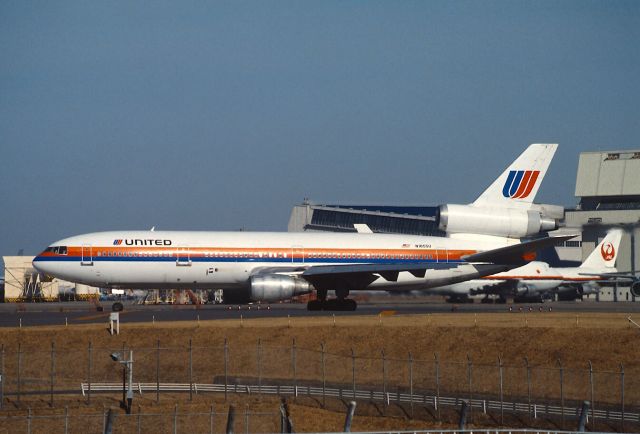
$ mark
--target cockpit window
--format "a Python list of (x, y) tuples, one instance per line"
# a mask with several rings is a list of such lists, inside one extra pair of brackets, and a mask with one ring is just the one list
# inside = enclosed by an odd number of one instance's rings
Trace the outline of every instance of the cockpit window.
[(55, 254), (66, 255), (67, 255), (67, 246), (50, 246), (45, 249), (45, 252), (51, 252)]

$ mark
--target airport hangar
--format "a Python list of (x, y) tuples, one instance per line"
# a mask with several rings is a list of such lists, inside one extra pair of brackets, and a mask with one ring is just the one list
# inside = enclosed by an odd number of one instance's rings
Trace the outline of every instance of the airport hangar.
[[(556, 266), (578, 266), (589, 254), (605, 235), (607, 230), (614, 226), (624, 228), (624, 233), (616, 266), (618, 270), (635, 272), (640, 267), (640, 252), (635, 240), (640, 224), (640, 150), (626, 151), (586, 152), (580, 153), (575, 192), (578, 203), (575, 207), (565, 209), (562, 227), (553, 234), (566, 234), (580, 232), (579, 236), (542, 253), (538, 258)], [(306, 200), (301, 204), (293, 207), (288, 226), (288, 231), (319, 231), (350, 232), (355, 231), (353, 224), (366, 224), (373, 232), (421, 235), (446, 236), (438, 227), (438, 206), (398, 206), (313, 204)], [(637, 301), (627, 283), (620, 282), (612, 286), (604, 286), (599, 294), (586, 296), (601, 301)]]

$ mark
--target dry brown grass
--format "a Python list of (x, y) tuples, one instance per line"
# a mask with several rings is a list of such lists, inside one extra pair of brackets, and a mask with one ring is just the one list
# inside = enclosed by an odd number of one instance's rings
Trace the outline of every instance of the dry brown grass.
[[(188, 346), (191, 339), (193, 350), (193, 382), (208, 382), (223, 374), (223, 346), (226, 337), (229, 347), (230, 375), (257, 377), (257, 341), (262, 345), (262, 376), (266, 379), (292, 379), (290, 346), (296, 339), (298, 380), (320, 380), (320, 344), (325, 343), (328, 381), (349, 384), (351, 380), (351, 349), (360, 358), (357, 363), (358, 385), (381, 386), (381, 350), (385, 349), (389, 384), (407, 385), (407, 358), (410, 351), (414, 359), (414, 384), (417, 389), (433, 390), (434, 353), (438, 354), (441, 365), (442, 390), (454, 394), (465, 393), (467, 381), (467, 355), (474, 364), (474, 393), (495, 393), (498, 356), (509, 367), (505, 369), (505, 393), (522, 397), (526, 390), (524, 356), (534, 368), (534, 397), (557, 399), (557, 371), (552, 369), (560, 358), (567, 369), (565, 391), (567, 398), (588, 399), (588, 361), (592, 362), (596, 375), (597, 402), (618, 403), (618, 366), (624, 363), (627, 406), (637, 406), (640, 402), (640, 332), (630, 327), (625, 314), (572, 314), (541, 312), (523, 313), (400, 315), (389, 313), (376, 317), (334, 317), (315, 317), (163, 323), (127, 324), (124, 315), (120, 336), (109, 336), (104, 325), (17, 328), (0, 330), (0, 341), (5, 347), (5, 391), (15, 389), (18, 343), (21, 347), (23, 390), (48, 390), (52, 341), (56, 348), (56, 388), (79, 389), (79, 383), (88, 380), (88, 344), (92, 345), (92, 381), (119, 381), (121, 371), (108, 357), (109, 353), (124, 346), (134, 349), (136, 381), (155, 382), (156, 345), (159, 339), (161, 347), (161, 382), (188, 382)], [(290, 407), (299, 431), (338, 430), (344, 421), (344, 408), (337, 404), (325, 411), (313, 400), (302, 400)], [(373, 406), (368, 410), (360, 406), (354, 424), (354, 430), (431, 427), (439, 425), (426, 414), (412, 422), (400, 411), (386, 413), (387, 418)], [(144, 411), (170, 413), (175, 402), (184, 410), (208, 412), (213, 401), (218, 411), (226, 412), (226, 404), (217, 396), (200, 396), (191, 404), (185, 395), (162, 395), (160, 404), (154, 403), (155, 395), (135, 398)], [(252, 411), (276, 412), (278, 400), (271, 398), (259, 399), (235, 396), (231, 399), (242, 411), (248, 403)], [(4, 415), (29, 405), (46, 411), (48, 397), (23, 398), (18, 407), (13, 396)], [(88, 410), (83, 400), (55, 397), (55, 412), (67, 405), (76, 413)], [(119, 396), (96, 396), (90, 408), (115, 405)], [(260, 431), (277, 430), (277, 418), (261, 422)], [(150, 420), (146, 422), (151, 431), (164, 432)]]

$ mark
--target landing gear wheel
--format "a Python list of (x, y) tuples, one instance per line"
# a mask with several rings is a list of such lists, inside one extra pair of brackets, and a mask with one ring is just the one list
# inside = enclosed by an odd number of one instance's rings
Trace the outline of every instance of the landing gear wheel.
[(347, 299), (343, 301), (344, 307), (345, 305), (345, 310), (350, 311), (355, 311), (357, 308), (357, 303), (355, 300), (349, 299)]
[(322, 308), (325, 311), (355, 311), (357, 307), (357, 303), (351, 299), (330, 299), (325, 302)]
[(122, 303), (120, 302), (114, 302), (112, 306), (112, 311), (115, 312), (120, 312), (124, 310), (124, 307)]
[(318, 311), (323, 310), (323, 308), (325, 303), (321, 300), (312, 300), (307, 303), (307, 310), (310, 311)]

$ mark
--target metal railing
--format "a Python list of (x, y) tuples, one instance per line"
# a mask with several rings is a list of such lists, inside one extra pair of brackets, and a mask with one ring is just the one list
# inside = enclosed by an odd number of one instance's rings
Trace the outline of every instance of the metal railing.
[[(196, 394), (201, 393), (212, 393), (261, 394), (283, 396), (310, 396), (326, 398), (349, 399), (376, 402), (382, 402), (388, 405), (395, 403), (401, 403), (413, 405), (429, 406), (437, 411), (439, 406), (459, 407), (463, 401), (467, 401), (470, 407), (475, 408), (486, 414), (491, 410), (502, 411), (513, 414), (529, 414), (535, 419), (542, 417), (558, 417), (563, 416), (577, 419), (580, 414), (581, 406), (567, 406), (551, 405), (547, 403), (536, 403), (479, 399), (468, 400), (457, 397), (439, 396), (416, 393), (385, 392), (373, 390), (331, 387), (257, 384), (241, 384), (169, 383), (134, 383), (133, 388), (138, 394), (162, 392), (181, 393), (192, 392)], [(622, 421), (623, 415), (626, 422), (640, 422), (640, 413), (628, 412), (623, 414), (619, 411), (604, 409), (596, 409), (591, 415), (595, 415), (598, 419), (616, 422)], [(83, 396), (87, 396), (89, 392), (110, 392), (115, 393), (122, 392), (123, 388), (122, 383), (81, 383), (81, 392)]]

